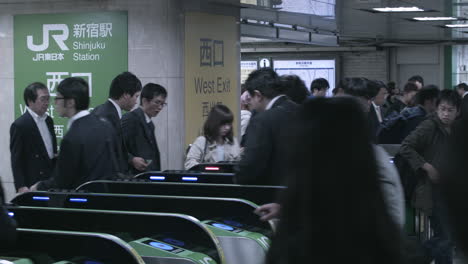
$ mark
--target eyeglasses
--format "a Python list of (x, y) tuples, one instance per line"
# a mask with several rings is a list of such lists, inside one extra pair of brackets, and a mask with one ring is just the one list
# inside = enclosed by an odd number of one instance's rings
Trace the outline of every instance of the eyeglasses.
[(153, 104), (159, 107), (163, 107), (167, 106), (167, 103), (163, 101), (152, 101)]

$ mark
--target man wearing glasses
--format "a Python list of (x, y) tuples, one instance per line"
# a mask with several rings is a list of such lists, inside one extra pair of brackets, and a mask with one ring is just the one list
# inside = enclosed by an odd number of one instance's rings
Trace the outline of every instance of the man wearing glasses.
[(57, 95), (55, 99), (55, 108), (59, 116), (68, 118), (68, 131), (61, 142), (60, 151), (55, 169), (53, 175), (50, 179), (38, 182), (29, 189), (33, 190), (63, 189), (74, 189), (80, 185), (88, 181), (103, 179), (111, 179), (115, 177), (116, 160), (113, 150), (116, 143), (115, 133), (110, 124), (105, 120), (95, 115), (91, 115), (88, 110), (90, 101), (87, 82), (81, 78), (71, 77), (63, 80), (57, 87)]
[(29, 187), (38, 181), (46, 179), (50, 177), (53, 169), (57, 152), (57, 147), (56, 136), (54, 130), (54, 124), (52, 119), (46, 112), (49, 106), (49, 99), (50, 97), (48, 89), (44, 84), (37, 82), (27, 86), (24, 91), (24, 100), (27, 107), (23, 115), (14, 121), (10, 129), (10, 140), (11, 162), (16, 189), (18, 193), (29, 191)]
[(159, 113), (166, 105), (167, 92), (165, 88), (160, 85), (152, 83), (148, 83), (143, 88), (140, 98), (141, 107), (125, 114), (122, 118), (122, 133), (125, 145), (128, 151), (129, 161), (132, 173), (137, 174), (146, 171), (157, 171), (161, 170), (160, 155), (155, 133), (155, 127), (152, 118), (158, 115)]
[(106, 119), (111, 123), (117, 136), (118, 143), (114, 151), (119, 165), (118, 172), (125, 174), (128, 172), (128, 159), (126, 146), (123, 144), (121, 122), (122, 114), (122, 110), (131, 111), (135, 105), (140, 94), (142, 87), (140, 80), (133, 74), (129, 72), (123, 72), (115, 77), (112, 81), (109, 91), (109, 99), (103, 104), (94, 109), (93, 114)]

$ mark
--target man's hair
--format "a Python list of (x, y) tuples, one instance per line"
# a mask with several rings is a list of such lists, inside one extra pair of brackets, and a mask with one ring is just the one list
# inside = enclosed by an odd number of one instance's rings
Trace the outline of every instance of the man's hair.
[[(204, 135), (209, 142), (215, 142), (218, 136), (219, 132), (221, 126), (225, 124), (232, 124), (234, 117), (232, 112), (227, 106), (219, 104), (214, 106), (211, 110), (204, 124), (203, 129)], [(233, 129), (231, 128), (230, 132), (226, 136), (226, 137), (232, 145), (233, 141)]]
[(90, 100), (89, 95), (89, 90), (88, 83), (84, 79), (76, 77), (70, 77), (65, 79), (58, 85), (57, 90), (65, 99), (75, 99), (75, 107), (77, 111), (85, 110), (88, 109)]
[(362, 97), (368, 100), (369, 100), (373, 98), (377, 95), (378, 91), (376, 88), (378, 86), (374, 83), (373, 85), (368, 79), (360, 77), (352, 77), (354, 78), (350, 78), (345, 82), (343, 83), (343, 87), (344, 93), (349, 95), (358, 97)]
[(167, 93), (166, 89), (162, 86), (158, 84), (151, 83), (147, 83), (143, 88), (140, 97), (140, 103), (142, 103), (142, 99), (144, 98), (150, 101), (155, 97), (161, 96), (165, 98), (167, 97)]
[(438, 106), (441, 104), (439, 103), (445, 102), (456, 107), (457, 110), (459, 110), (461, 106), (461, 102), (462, 102), (460, 95), (454, 90), (445, 89), (441, 91), (436, 104)]
[(428, 101), (436, 100), (439, 96), (440, 91), (438, 87), (434, 85), (427, 85), (417, 92), (415, 99), (416, 104), (423, 105), (424, 105), (424, 102), (430, 100)]
[(332, 90), (332, 94), (335, 95), (338, 93), (339, 89), (345, 90), (344, 89), (344, 85), (345, 87), (350, 80), (350, 78), (345, 78), (341, 80), (340, 80), (334, 89)]
[(403, 92), (405, 94), (407, 94), (414, 91), (415, 92), (419, 91), (418, 90), (418, 88), (414, 82), (407, 82), (404, 87)]
[(424, 79), (419, 75), (415, 75), (411, 77), (408, 80), (408, 82), (416, 82), (416, 81), (421, 83), (424, 87)]
[(321, 90), (330, 88), (329, 82), (325, 79), (323, 78), (319, 78), (314, 80), (313, 80), (310, 87), (310, 90), (313, 94), (313, 90), (315, 89), (319, 91)]
[(248, 91), (251, 96), (254, 96), (254, 91), (256, 90), (260, 92), (265, 98), (271, 99), (281, 94), (284, 94), (285, 90), (283, 86), (281, 85), (279, 75), (271, 68), (261, 68), (250, 73), (245, 83), (246, 90)]
[(120, 99), (125, 93), (131, 95), (129, 96), (133, 96), (136, 92), (141, 91), (142, 87), (142, 85), (140, 81), (133, 73), (127, 72), (123, 72), (115, 77), (112, 81), (111, 84), (109, 91), (109, 98), (116, 100)]
[(457, 85), (456, 88), (459, 89), (463, 89), (464, 91), (468, 91), (468, 85), (465, 83), (461, 83)]
[(37, 91), (43, 89), (47, 90), (48, 88), (42, 83), (38, 82), (34, 82), (26, 87), (23, 94), (24, 101), (27, 106), (29, 106), (28, 101), (30, 101), (35, 102), (37, 99)]
[(281, 85), (284, 85), (283, 86), (285, 90), (285, 94), (294, 102), (298, 104), (300, 104), (304, 102), (310, 94), (304, 82), (299, 76), (295, 75), (284, 75), (280, 77)]
[(392, 81), (390, 82), (388, 82), (386, 86), (388, 94), (390, 95), (394, 95), (394, 92), (393, 91), (396, 87), (396, 83)]

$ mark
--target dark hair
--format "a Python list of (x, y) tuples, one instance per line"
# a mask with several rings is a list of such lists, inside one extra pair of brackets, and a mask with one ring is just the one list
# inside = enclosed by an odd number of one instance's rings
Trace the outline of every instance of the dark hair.
[(369, 87), (374, 95), (373, 97), (377, 96), (377, 95), (380, 91), (383, 88), (387, 90), (387, 86), (384, 82), (377, 80), (370, 80), (369, 83)]
[(65, 99), (75, 99), (75, 107), (77, 111), (85, 110), (88, 109), (90, 100), (89, 95), (89, 90), (88, 83), (84, 79), (76, 77), (70, 77), (65, 79), (58, 85), (57, 90)]
[(428, 101), (436, 100), (439, 96), (440, 91), (438, 87), (434, 85), (429, 85), (422, 88), (422, 89), (418, 91), (415, 97), (415, 100), (416, 104), (424, 105), (424, 102)]
[(407, 94), (414, 91), (415, 92), (419, 91), (418, 90), (418, 88), (414, 82), (407, 82), (405, 85), (403, 90), (404, 94)]
[(419, 75), (415, 75), (411, 77), (408, 80), (408, 82), (420, 82), (424, 87), (424, 79)]
[(251, 96), (254, 96), (254, 91), (256, 90), (260, 92), (265, 98), (271, 99), (281, 94), (284, 94), (284, 88), (281, 84), (280, 79), (277, 73), (271, 68), (261, 68), (250, 73), (245, 83), (246, 90), (248, 91)]
[[(215, 142), (219, 133), (219, 129), (222, 125), (227, 124), (232, 124), (234, 117), (232, 111), (228, 107), (224, 105), (218, 104), (212, 108), (205, 122), (203, 127), (204, 135), (209, 142)], [(230, 144), (233, 144), (233, 130), (232, 128), (226, 137), (228, 139)]]
[(140, 103), (142, 103), (142, 99), (144, 98), (150, 101), (155, 97), (162, 96), (165, 98), (167, 97), (167, 93), (166, 89), (162, 86), (158, 84), (151, 83), (147, 83), (143, 88), (140, 97)]
[(332, 94), (335, 95), (338, 93), (339, 89), (345, 90), (344, 89), (343, 87), (347, 86), (348, 81), (349, 83), (350, 78), (345, 78), (341, 80), (340, 80), (334, 89), (332, 90)]
[[(289, 183), (282, 200), (282, 212), (277, 234), (274, 238), (267, 260), (268, 264), (302, 263), (304, 259), (320, 263), (336, 263), (351, 259), (353, 263), (370, 264), (378, 263), (395, 264), (399, 263), (400, 249), (399, 244), (400, 234), (396, 225), (387, 211), (378, 177), (376, 158), (367, 128), (367, 118), (357, 100), (351, 97), (333, 97), (306, 101), (300, 108), (296, 122), (292, 129), (287, 163)], [(339, 167), (330, 157), (339, 152), (345, 158), (341, 160)], [(349, 177), (349, 175), (361, 175), (357, 178)], [(342, 136), (344, 130), (347, 134), (346, 138)]]
[(378, 92), (378, 90), (376, 90), (376, 84), (371, 84), (369, 80), (365, 78), (357, 77), (353, 77), (355, 78), (349, 78), (347, 82), (343, 83), (344, 85), (343, 84), (344, 93), (350, 95), (359, 97), (363, 97), (369, 100), (375, 97)]
[(125, 93), (130, 94), (128, 95), (133, 96), (136, 92), (141, 91), (142, 87), (142, 85), (140, 81), (133, 73), (128, 72), (124, 72), (118, 75), (112, 80), (109, 92), (109, 98), (116, 100), (117, 100), (122, 97)]
[(438, 107), (441, 102), (445, 102), (450, 104), (456, 107), (457, 110), (459, 110), (461, 106), (461, 102), (462, 102), (460, 95), (454, 90), (445, 89), (441, 91), (436, 104)]
[(463, 89), (464, 91), (468, 91), (468, 85), (465, 83), (461, 83), (457, 85), (456, 88), (459, 89)]
[(37, 99), (37, 91), (43, 89), (49, 89), (42, 83), (38, 82), (34, 82), (26, 87), (23, 94), (24, 101), (27, 107), (28, 105), (29, 107), (28, 101), (30, 101), (35, 102)]
[(387, 91), (389, 94), (390, 95), (394, 95), (393, 90), (396, 89), (396, 83), (392, 81), (390, 82), (388, 82), (386, 86), (387, 90)]
[(280, 77), (281, 85), (284, 86), (285, 92), (286, 90), (285, 95), (286, 95), (293, 101), (298, 104), (300, 104), (304, 102), (310, 94), (304, 82), (299, 76), (295, 75), (284, 75)]
[(314, 89), (321, 91), (320, 90), (331, 88), (330, 87), (329, 83), (326, 79), (322, 78), (319, 78), (314, 80), (313, 80), (310, 87), (310, 91), (312, 94)]

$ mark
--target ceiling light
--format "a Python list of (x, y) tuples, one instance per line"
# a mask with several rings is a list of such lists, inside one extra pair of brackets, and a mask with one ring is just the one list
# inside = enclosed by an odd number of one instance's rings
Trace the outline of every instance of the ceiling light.
[(372, 8), (372, 10), (379, 12), (424, 12), (425, 10), (418, 7), (386, 7), (384, 8)]
[(454, 21), (458, 20), (458, 18), (452, 17), (415, 17), (411, 19), (413, 20), (420, 21)]
[(445, 26), (445, 27), (452, 28), (464, 28), (468, 27), (468, 24), (448, 24), (446, 25)]

